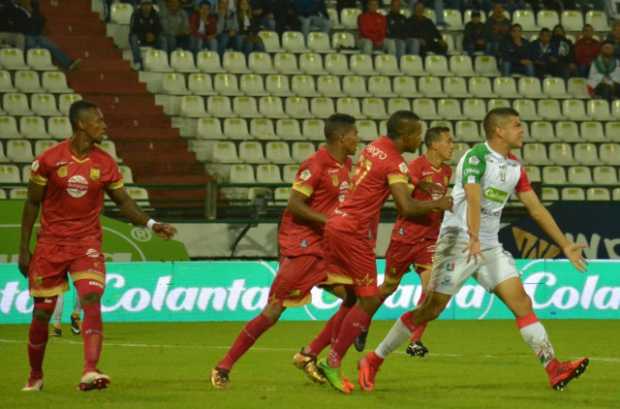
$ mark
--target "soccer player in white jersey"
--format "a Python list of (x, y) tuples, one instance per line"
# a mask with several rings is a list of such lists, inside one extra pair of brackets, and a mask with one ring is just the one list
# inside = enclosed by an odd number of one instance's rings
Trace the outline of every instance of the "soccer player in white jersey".
[(569, 381), (583, 373), (588, 364), (588, 358), (562, 362), (558, 360), (544, 327), (538, 320), (533, 310), (531, 300), (524, 289), (512, 256), (504, 250), (498, 239), (501, 214), (511, 194), (515, 192), (530, 214), (546, 234), (555, 241), (576, 269), (583, 272), (587, 268), (582, 253), (583, 246), (575, 244), (568, 240), (532, 190), (523, 167), (510, 151), (523, 146), (523, 129), (518, 112), (510, 108), (498, 108), (489, 112), (484, 119), (484, 128), (487, 140), (466, 152), (457, 165), (454, 188), (452, 194), (454, 205), (451, 211), (445, 212), (435, 252), (430, 288), (426, 303), (414, 310), (406, 313), (398, 319), (376, 350), (366, 355), (359, 363), (359, 383), (363, 390), (370, 391), (374, 388), (375, 377), (383, 361), (387, 356), (410, 338), (411, 334), (417, 327), (437, 318), (468, 277), (473, 276), (483, 287), (497, 295), (513, 313), (518, 327), (524, 340), (531, 348), (545, 368), (551, 387), (557, 390), (563, 389)]

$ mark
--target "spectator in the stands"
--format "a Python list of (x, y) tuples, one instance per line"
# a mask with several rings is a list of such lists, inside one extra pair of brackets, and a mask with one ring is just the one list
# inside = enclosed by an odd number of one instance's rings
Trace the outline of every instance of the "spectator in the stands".
[(551, 58), (552, 63), (556, 65), (557, 69), (552, 74), (563, 78), (567, 78), (576, 74), (577, 68), (575, 61), (575, 57), (574, 46), (571, 40), (566, 37), (565, 31), (562, 25), (557, 25), (553, 28), (551, 42), (552, 55)]
[(208, 1), (203, 1), (200, 5), (198, 10), (190, 16), (190, 31), (191, 35), (190, 40), (190, 46), (193, 52), (196, 53), (206, 49), (212, 51), (218, 51), (217, 32), (217, 18), (211, 11), (211, 3)]
[(258, 26), (263, 30), (275, 31), (276, 25), (273, 10), (273, 0), (251, 0), (250, 4), (254, 18), (258, 22)]
[(409, 5), (412, 15), (415, 14), (417, 4), (421, 2), (424, 3), (425, 8), (432, 6), (434, 9), (435, 15), (435, 19), (437, 26), (447, 27), (444, 16), (444, 6), (445, 8), (444, 0), (409, 0)]
[(589, 24), (585, 24), (580, 37), (575, 44), (575, 58), (579, 75), (583, 77), (588, 77), (590, 66), (599, 53), (601, 45), (599, 41), (593, 37), (593, 27)]
[(487, 53), (495, 56), (499, 55), (499, 45), (506, 40), (510, 33), (511, 27), (511, 21), (504, 13), (504, 6), (500, 3), (495, 3), (492, 12), (489, 16), (485, 24), (486, 28), (486, 33)]
[(420, 49), (420, 54), (424, 55), (428, 52), (432, 52), (436, 54), (445, 54), (447, 51), (447, 43), (442, 39), (441, 34), (432, 20), (424, 15), (425, 7), (421, 1), (415, 4), (415, 13), (409, 18), (410, 33), (410, 37), (419, 41)]
[(602, 43), (599, 56), (593, 62), (590, 68), (588, 80), (588, 88), (592, 96), (603, 98), (610, 101), (615, 98), (620, 98), (620, 65), (618, 60), (614, 54), (614, 44), (608, 41)]
[(258, 34), (260, 29), (259, 20), (255, 18), (252, 10), (250, 6), (249, 0), (239, 0), (238, 7), (239, 30), (241, 41), (241, 50), (247, 55), (255, 51), (260, 52), (265, 50), (264, 44)]
[(534, 77), (535, 72), (530, 53), (530, 44), (528, 40), (522, 37), (522, 28), (520, 24), (513, 24), (510, 32), (510, 36), (504, 39), (500, 47), (501, 54), (502, 73), (505, 77), (516, 73)]
[(329, 33), (331, 26), (326, 7), (325, 0), (293, 0), (292, 4), (299, 19), (302, 33), (306, 39), (311, 31), (315, 31)]
[(300, 22), (295, 10), (291, 5), (290, 0), (274, 0), (274, 6), (273, 10), (274, 14), (274, 18), (276, 25), (276, 30), (280, 35), (285, 31), (298, 31), (300, 28)]
[(11, 0), (5, 0), (4, 2), (0, 2), (0, 47), (14, 47), (24, 50), (26, 45), (24, 32), (24, 28), (27, 24), (28, 16), (25, 11)]
[(554, 71), (557, 70), (557, 61), (552, 61), (551, 32), (547, 27), (540, 30), (540, 31), (537, 39), (531, 42), (530, 51), (530, 58), (534, 66), (535, 72), (538, 77), (543, 78), (549, 75)]
[[(378, 12), (379, 6), (379, 0), (368, 0), (367, 10), (358, 16), (358, 46), (363, 54), (372, 54), (373, 50), (384, 50), (386, 46), (387, 24), (387, 18), (382, 14)], [(391, 48), (390, 52), (395, 53), (395, 49)], [(393, 41), (390, 45), (394, 46)]]
[(218, 50), (219, 54), (223, 55), (225, 51), (229, 48), (236, 50), (241, 50), (241, 39), (239, 35), (239, 23), (236, 5), (234, 0), (219, 0), (217, 14), (218, 19), (217, 28)]
[(613, 25), (611, 30), (609, 34), (607, 35), (606, 40), (610, 42), (614, 45), (614, 53), (616, 58), (620, 58), (620, 21), (616, 21)]
[(81, 62), (80, 58), (73, 60), (66, 54), (54, 43), (44, 33), (46, 21), (45, 17), (41, 14), (38, 0), (20, 0), (20, 7), (26, 15), (27, 19), (24, 23), (23, 27), (27, 49), (34, 48), (40, 48), (47, 49), (50, 53), (52, 57), (61, 68), (67, 71), (72, 71), (78, 68)]
[(465, 24), (463, 42), (463, 50), (470, 55), (477, 53), (485, 53), (487, 45), (485, 33), (485, 25), (481, 21), (481, 15), (479, 11), (473, 11), (471, 15), (471, 21)]
[(195, 0), (180, 0), (180, 6), (185, 12), (188, 16), (192, 16), (197, 9), (197, 5)]
[(404, 16), (401, 11), (401, 0), (391, 0), (389, 13), (387, 15), (387, 38), (385, 41), (386, 51), (395, 53), (398, 60), (405, 54), (419, 54), (419, 41), (416, 39), (409, 38), (409, 25), (407, 17)]
[(186, 13), (180, 6), (179, 0), (167, 0), (165, 7), (162, 7), (160, 12), (161, 20), (163, 41), (168, 52), (170, 52), (178, 48), (189, 49), (189, 36), (190, 32), (189, 27), (189, 19)]
[(138, 70), (142, 69), (142, 61), (140, 47), (145, 46), (157, 48), (162, 48), (161, 30), (162, 31), (159, 15), (153, 6), (152, 0), (141, 0), (139, 8), (135, 9), (130, 20), (130, 26), (129, 41), (133, 57), (133, 61)]

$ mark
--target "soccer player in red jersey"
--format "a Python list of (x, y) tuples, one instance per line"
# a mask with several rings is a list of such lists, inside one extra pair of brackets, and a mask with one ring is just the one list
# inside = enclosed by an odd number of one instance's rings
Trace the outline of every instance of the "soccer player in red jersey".
[[(126, 193), (118, 166), (110, 155), (96, 145), (102, 141), (106, 131), (106, 126), (101, 112), (96, 105), (86, 101), (77, 101), (70, 107), (69, 116), (74, 132), (70, 138), (51, 147), (41, 154), (33, 163), (27, 198), (23, 209), (19, 258), (19, 270), (28, 278), (30, 293), (34, 300), (34, 308), (29, 333), (28, 351), (30, 366), (30, 376), (22, 391), (40, 391), (43, 386), (43, 374), (42, 367), (48, 336), (48, 325), (56, 303), (57, 297), (68, 289), (67, 273), (69, 273), (78, 293), (84, 313), (83, 330), (85, 368), (78, 388), (85, 390), (105, 388), (111, 379), (97, 369), (103, 337), (100, 300), (105, 284), (104, 256), (101, 251), (102, 232), (99, 217), (104, 201), (104, 190), (119, 207), (123, 215), (136, 225), (147, 226), (160, 236), (167, 239), (175, 235), (176, 229), (170, 225), (157, 222), (147, 216)], [(30, 253), (29, 247), (33, 226), (41, 207), (41, 225), (34, 254)]]
[(351, 279), (358, 299), (356, 304), (344, 317), (337, 337), (326, 360), (321, 360), (318, 365), (329, 383), (338, 390), (344, 393), (350, 393), (352, 389), (345, 380), (340, 371), (341, 362), (348, 349), (362, 330), (367, 330), (373, 315), (382, 303), (378, 287), (375, 259), (375, 245), (381, 207), (390, 194), (394, 198), (399, 215), (406, 217), (414, 217), (421, 216), (434, 210), (451, 209), (451, 199), (445, 196), (438, 200), (426, 201), (417, 201), (412, 199), (408, 188), (408, 168), (401, 155), (404, 152), (414, 152), (421, 143), (421, 121), (412, 111), (398, 111), (389, 118), (387, 125), (387, 135), (379, 138), (364, 149), (357, 164), (350, 191), (343, 202), (328, 219), (325, 230), (326, 259), (329, 271)]
[[(424, 302), (431, 271), (434, 246), (439, 233), (443, 212), (432, 212), (423, 216), (409, 219), (399, 216), (393, 228), (391, 240), (385, 256), (386, 260), (385, 276), (384, 281), (379, 288), (380, 296), (384, 300), (390, 296), (397, 288), (404, 274), (408, 272), (410, 266), (414, 265), (416, 271), (420, 276), (423, 290), (417, 304), (419, 305)], [(409, 174), (413, 189), (412, 198), (416, 200), (430, 200), (437, 199), (446, 194), (452, 173), (451, 168), (446, 162), (451, 159), (454, 147), (454, 143), (448, 127), (433, 127), (426, 131), (424, 142), (427, 148), (427, 152), (409, 163)], [(407, 353), (413, 356), (424, 356), (429, 350), (420, 342), (425, 326), (420, 326), (412, 336), (412, 342), (407, 349)], [(361, 353), (368, 332), (363, 332), (356, 340), (355, 346)]]
[[(325, 129), (326, 144), (301, 164), (293, 184), (287, 207), (283, 215), (279, 231), (280, 265), (278, 273), (271, 287), (268, 303), (260, 314), (246, 325), (240, 333), (225, 356), (212, 371), (211, 382), (215, 388), (222, 389), (229, 385), (229, 374), (234, 364), (255, 342), (261, 335), (276, 323), (287, 306), (302, 305), (310, 301), (310, 292), (313, 287), (325, 282), (328, 278), (323, 258), (323, 228), (328, 216), (343, 199), (349, 188), (349, 174), (351, 167), (349, 156), (355, 153), (358, 141), (357, 130), (354, 117), (342, 114), (334, 114), (326, 120)], [(307, 351), (303, 356), (296, 356), (296, 365), (303, 368), (314, 381), (322, 378), (315, 366), (315, 356)], [(321, 350), (329, 344), (335, 323), (332, 319), (313, 343), (315, 349)]]

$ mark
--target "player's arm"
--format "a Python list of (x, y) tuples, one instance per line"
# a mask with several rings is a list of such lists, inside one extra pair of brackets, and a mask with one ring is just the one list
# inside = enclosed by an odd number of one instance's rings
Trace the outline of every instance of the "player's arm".
[(46, 186), (30, 181), (28, 187), (27, 197), (24, 206), (22, 214), (20, 243), (18, 267), (20, 271), (24, 276), (28, 276), (28, 267), (30, 263), (31, 255), (29, 246), (30, 244), (32, 232), (45, 192)]
[(146, 226), (150, 228), (159, 236), (165, 239), (171, 239), (176, 233), (176, 228), (169, 224), (157, 222), (149, 218), (147, 214), (143, 212), (131, 197), (127, 193), (124, 187), (113, 188), (114, 186), (106, 186), (106, 192), (118, 207), (122, 215), (128, 218), (133, 224), (141, 226)]
[(452, 198), (448, 196), (445, 196), (438, 200), (426, 201), (420, 201), (412, 199), (410, 190), (405, 179), (404, 181), (391, 183), (389, 185), (391, 193), (396, 205), (398, 213), (403, 217), (410, 218), (422, 216), (434, 210), (450, 210), (452, 206)]
[(467, 226), (469, 238), (468, 250), (469, 252), (468, 258), (473, 257), (477, 261), (478, 256), (481, 256), (481, 248), (479, 235), (481, 220), (481, 186), (477, 183), (469, 183), (464, 185), (465, 194), (467, 206)]
[(567, 239), (548, 210), (541, 203), (536, 193), (532, 190), (521, 192), (518, 193), (519, 200), (523, 203), (531, 217), (540, 227), (562, 250), (566, 256), (579, 271), (586, 272), (586, 263), (582, 255), (582, 250), (586, 246), (573, 243)]
[(327, 219), (325, 215), (312, 209), (306, 202), (311, 197), (298, 190), (292, 189), (289, 198), (287, 208), (293, 215), (296, 219), (310, 223), (325, 224)]

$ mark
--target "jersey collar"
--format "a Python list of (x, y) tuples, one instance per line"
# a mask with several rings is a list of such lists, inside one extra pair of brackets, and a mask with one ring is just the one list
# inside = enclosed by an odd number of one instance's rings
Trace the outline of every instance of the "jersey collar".
[(508, 158), (491, 148), (487, 141), (484, 144), (491, 154), (492, 154), (496, 157), (505, 160), (509, 159)]

